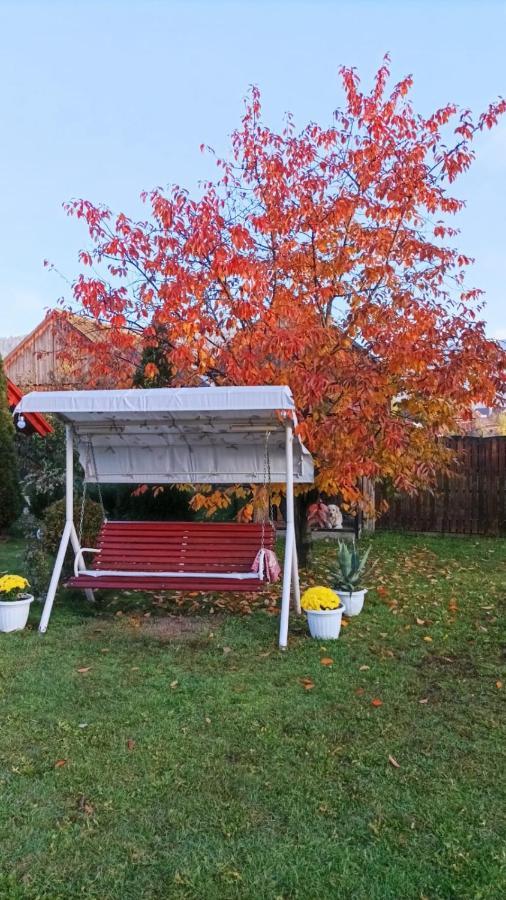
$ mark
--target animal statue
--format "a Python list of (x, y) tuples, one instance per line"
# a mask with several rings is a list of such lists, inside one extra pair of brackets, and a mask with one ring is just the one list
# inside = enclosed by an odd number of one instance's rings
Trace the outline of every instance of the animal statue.
[(341, 530), (343, 527), (343, 517), (340, 509), (337, 504), (328, 504), (328, 527), (333, 530)]

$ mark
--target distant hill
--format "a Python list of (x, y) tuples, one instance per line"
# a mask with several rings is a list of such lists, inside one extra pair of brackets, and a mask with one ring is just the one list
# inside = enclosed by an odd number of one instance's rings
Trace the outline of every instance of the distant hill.
[(24, 335), (18, 336), (8, 337), (4, 338), (0, 337), (0, 356), (5, 357), (13, 348), (19, 344), (24, 337)]

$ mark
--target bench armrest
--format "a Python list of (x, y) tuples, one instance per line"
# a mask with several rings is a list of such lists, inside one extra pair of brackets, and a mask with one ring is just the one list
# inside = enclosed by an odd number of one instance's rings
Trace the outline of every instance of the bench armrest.
[(76, 552), (74, 562), (74, 574), (76, 578), (80, 575), (79, 565), (81, 562), (84, 567), (85, 566), (83, 556), (84, 553), (92, 553), (96, 554), (100, 551), (96, 548), (88, 548), (84, 547), (86, 548), (81, 548)]

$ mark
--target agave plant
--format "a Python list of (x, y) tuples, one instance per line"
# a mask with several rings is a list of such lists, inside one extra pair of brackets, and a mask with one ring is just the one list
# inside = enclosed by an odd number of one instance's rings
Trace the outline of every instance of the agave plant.
[(360, 589), (360, 582), (372, 547), (370, 545), (361, 557), (354, 541), (351, 548), (344, 541), (339, 541), (337, 558), (338, 568), (335, 572), (335, 587), (339, 590), (351, 593)]

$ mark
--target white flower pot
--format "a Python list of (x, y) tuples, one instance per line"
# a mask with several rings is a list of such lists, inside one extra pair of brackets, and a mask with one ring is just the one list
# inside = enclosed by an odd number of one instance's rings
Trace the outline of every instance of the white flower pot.
[(344, 614), (348, 617), (352, 617), (358, 615), (362, 610), (364, 603), (365, 594), (367, 593), (367, 589), (363, 589), (358, 591), (350, 592), (339, 590), (335, 591), (339, 597), (345, 608)]
[(31, 604), (34, 598), (32, 595), (27, 594), (23, 598), (16, 601), (0, 601), (0, 632), (10, 632), (23, 629), (28, 619)]
[(345, 608), (341, 604), (337, 609), (325, 610), (306, 610), (307, 619), (310, 633), (313, 638), (322, 640), (337, 639), (340, 633), (342, 616)]

